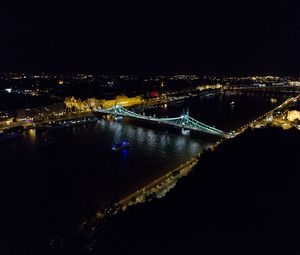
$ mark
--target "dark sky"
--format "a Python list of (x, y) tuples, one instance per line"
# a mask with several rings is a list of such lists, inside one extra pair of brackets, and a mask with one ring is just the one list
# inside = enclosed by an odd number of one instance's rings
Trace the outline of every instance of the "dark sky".
[(25, 1), (1, 4), (0, 13), (0, 71), (59, 72), (135, 73), (181, 73), (214, 74), (218, 75), (227, 74), (241, 75), (246, 74), (299, 74), (300, 60), (300, 4), (284, 1), (280, 4), (270, 0), (233, 2), (229, 1), (199, 0), (197, 5), (182, 1), (178, 3), (155, 3), (151, 1), (141, 1), (137, 3), (105, 1), (90, 2), (82, 0), (78, 3), (62, 1), (58, 2), (47, 0), (36, 3)]

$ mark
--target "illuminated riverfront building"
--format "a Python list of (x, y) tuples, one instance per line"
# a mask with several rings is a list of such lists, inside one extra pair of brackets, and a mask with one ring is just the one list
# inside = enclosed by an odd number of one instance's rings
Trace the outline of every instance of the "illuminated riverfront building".
[(103, 100), (102, 107), (105, 108), (110, 108), (118, 104), (125, 107), (131, 106), (135, 105), (140, 104), (143, 102), (142, 98), (139, 96), (132, 97), (122, 96), (117, 96), (116, 99), (108, 100)]
[(296, 110), (291, 110), (293, 111), (288, 111), (287, 118), (288, 120), (292, 122), (293, 121), (297, 119), (300, 120), (300, 112)]
[(205, 85), (197, 86), (197, 87), (196, 89), (200, 91), (204, 90), (215, 89), (221, 89), (222, 87), (222, 85), (220, 84), (215, 84), (211, 85)]
[(118, 104), (125, 107), (131, 106), (143, 103), (143, 99), (139, 96), (132, 97), (122, 96), (118, 96), (114, 99), (108, 100), (104, 99), (100, 99), (90, 98), (83, 101), (80, 99), (76, 99), (73, 97), (67, 98), (65, 99), (65, 103), (66, 107), (70, 109), (74, 108), (78, 111), (90, 111), (99, 108), (99, 107), (104, 108), (110, 108)]
[(300, 86), (300, 81), (289, 81), (289, 85), (292, 86)]

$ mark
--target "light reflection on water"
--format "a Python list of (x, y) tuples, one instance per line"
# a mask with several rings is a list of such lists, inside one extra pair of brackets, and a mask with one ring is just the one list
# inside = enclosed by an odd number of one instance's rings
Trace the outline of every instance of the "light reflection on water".
[[(145, 127), (125, 119), (116, 121), (111, 118), (97, 120), (96, 124), (88, 127), (84, 126), (63, 130), (51, 135), (56, 139), (55, 143), (41, 148), (39, 144), (42, 134), (37, 134), (34, 130), (26, 131), (25, 142), (14, 146), (21, 147), (26, 147), (25, 151), (35, 152), (33, 161), (45, 169), (56, 168), (51, 162), (45, 167), (43, 162), (55, 152), (55, 163), (59, 162), (62, 167), (74, 169), (75, 174), (83, 173), (84, 169), (97, 169), (91, 179), (91, 186), (94, 185), (95, 191), (101, 190), (101, 194), (107, 193), (106, 202), (111, 195), (126, 193), (155, 178), (201, 152), (209, 142), (196, 138), (171, 133), (170, 130), (158, 130), (149, 126)], [(256, 95), (248, 96), (237, 94), (221, 94), (204, 98), (170, 105), (167, 108), (163, 106), (148, 110), (148, 114), (175, 116), (180, 115), (184, 109), (189, 108), (190, 115), (204, 122), (227, 130), (240, 124), (249, 118), (245, 112), (249, 111), (251, 116), (263, 112), (272, 107), (267, 97)], [(119, 153), (112, 152), (110, 146), (121, 141), (126, 139), (130, 144), (130, 148)], [(94, 179), (106, 180), (105, 187), (99, 187)], [(234, 107), (230, 106), (230, 101), (235, 101)], [(106, 186), (110, 186), (106, 193)]]
[[(125, 120), (119, 121), (101, 119), (92, 125), (82, 126), (50, 132), (45, 137), (55, 138), (53, 142), (43, 145), (41, 141), (42, 134), (33, 130), (26, 131), (23, 138), (5, 142), (0, 145), (0, 155), (1, 163), (10, 167), (1, 169), (0, 179), (6, 180), (7, 190), (15, 189), (16, 195), (12, 199), (24, 208), (28, 208), (32, 215), (50, 215), (56, 212), (57, 221), (61, 220), (59, 226), (63, 225), (65, 218), (75, 217), (76, 212), (79, 219), (93, 204), (97, 208), (104, 206), (113, 199), (126, 195), (182, 163), (203, 150), (209, 143), (197, 138), (175, 134), (165, 130), (159, 130), (149, 127), (145, 127)], [(238, 95), (224, 96), (220, 95), (189, 103), (170, 105), (166, 108), (158, 108), (148, 111), (152, 114), (155, 109), (157, 115), (179, 116), (184, 108), (189, 108), (192, 117), (225, 130), (231, 129), (265, 112), (276, 105), (270, 105), (268, 98), (257, 96), (251, 98)], [(126, 150), (114, 153), (111, 149), (112, 144), (125, 140), (130, 143), (130, 147)], [(45, 201), (49, 204), (44, 211), (36, 201)], [(234, 108), (229, 105), (231, 101), (236, 101)], [(161, 114), (159, 109), (164, 110)]]
[[(129, 122), (99, 119), (95, 124), (51, 131), (45, 133), (29, 130), (25, 132), (22, 140), (14, 140), (5, 144), (6, 150), (2, 155), (2, 161), (6, 164), (11, 155), (18, 159), (23, 159), (21, 164), (12, 165), (11, 170), (15, 175), (19, 172), (27, 172), (29, 176), (38, 171), (42, 181), (47, 183), (47, 178), (61, 182), (67, 187), (73, 182), (78, 184), (69, 189), (74, 189), (79, 193), (93, 194), (99, 206), (104, 206), (114, 197), (120, 197), (133, 191), (181, 164), (181, 163), (198, 154), (204, 149), (207, 143), (195, 138), (171, 133), (167, 131), (153, 129), (149, 127), (142, 127)], [(128, 149), (116, 152), (111, 150), (112, 145), (126, 139), (130, 144)], [(26, 181), (30, 184), (33, 179), (28, 178)], [(50, 190), (55, 188), (55, 184), (48, 188)], [(48, 186), (48, 184), (41, 184), (41, 186)]]

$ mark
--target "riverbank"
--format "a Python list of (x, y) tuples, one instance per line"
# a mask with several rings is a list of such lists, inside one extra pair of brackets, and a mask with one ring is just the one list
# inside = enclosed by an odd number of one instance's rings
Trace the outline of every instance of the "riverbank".
[[(5, 166), (1, 172), (1, 179), (5, 182), (3, 187), (9, 191), (6, 195), (6, 207), (2, 210), (7, 211), (8, 227), (5, 231), (12, 231), (9, 240), (10, 249), (14, 249), (16, 243), (24, 249), (13, 252), (18, 254), (31, 253), (33, 248), (43, 253), (53, 238), (59, 236), (53, 241), (54, 245), (64, 243), (68, 235), (76, 235), (80, 230), (79, 240), (84, 232), (78, 228), (83, 219), (97, 218), (96, 213), (112, 201), (119, 201), (148, 185), (189, 159), (196, 156), (212, 143), (189, 136), (175, 135), (167, 130), (156, 130), (151, 127), (145, 127), (136, 124), (127, 119), (120, 121), (109, 121), (100, 118), (95, 124), (62, 129), (58, 132), (48, 133), (46, 138), (54, 138), (50, 145), (40, 146), (40, 142), (43, 132), (36, 132), (32, 130), (23, 132), (23, 138), (10, 142), (2, 143), (2, 160)], [(211, 124), (218, 118), (233, 119), (238, 123), (247, 121), (250, 117), (258, 115), (269, 110), (271, 106), (265, 98), (260, 96), (247, 98), (236, 95), (218, 95), (188, 102), (175, 104), (166, 109), (168, 116), (179, 116), (183, 109), (189, 107), (191, 115), (202, 121), (208, 118)], [(124, 212), (121, 207), (117, 217), (111, 217), (117, 220), (128, 212), (141, 206), (151, 206), (157, 197), (161, 197), (168, 191), (162, 202), (177, 189), (177, 185), (187, 178), (180, 178), (174, 190), (175, 181), (170, 182), (164, 181), (157, 188), (154, 196), (149, 195), (146, 199), (151, 199), (151, 203), (138, 203), (134, 206), (128, 206)], [(127, 151), (112, 152), (111, 145), (125, 139), (131, 143)], [(142, 200), (136, 197), (132, 200), (128, 199), (132, 204)], [(111, 218), (107, 217), (100, 221), (98, 227)], [(249, 109), (249, 102), (253, 102), (251, 107), (249, 116), (245, 115)], [(228, 125), (224, 122), (225, 128), (231, 129), (232, 125)], [(230, 106), (232, 100), (236, 101), (234, 107)], [(191, 171), (188, 177), (192, 175), (196, 171)], [(241, 104), (246, 99), (247, 103)], [(251, 112), (252, 108), (256, 110)]]
[[(93, 237), (92, 254), (96, 254), (101, 251), (114, 253), (120, 250), (137, 254), (150, 242), (154, 247), (148, 247), (148, 252), (153, 254), (158, 246), (161, 252), (176, 253), (179, 249), (189, 254), (193, 252), (206, 254), (227, 253), (256, 254), (258, 250), (271, 254), (291, 251), (293, 235), (290, 231), (297, 222), (299, 207), (295, 202), (299, 194), (299, 174), (297, 170), (297, 153), (299, 149), (299, 132), (294, 130), (285, 131), (278, 129), (272, 129), (268, 128), (246, 132), (234, 139), (225, 141), (212, 153), (204, 153), (194, 171), (185, 178), (181, 179), (177, 185), (164, 199), (156, 199), (150, 203), (132, 207), (116, 217), (111, 217), (102, 228), (97, 228)], [(118, 247), (112, 245), (118, 240)], [(135, 245), (131, 245), (131, 240), (135, 240)]]
[(210, 151), (218, 150), (219, 146), (226, 144), (228, 140), (240, 139), (238, 138), (251, 128), (255, 128), (255, 124), (259, 121), (261, 122), (264, 118), (268, 118), (272, 114), (278, 109), (281, 109), (298, 100), (299, 96), (288, 99), (278, 106), (264, 114), (237, 130), (231, 137), (218, 141), (207, 148), (208, 150), (205, 151), (197, 157), (190, 160), (164, 175), (156, 179), (135, 192), (132, 193), (120, 200), (112, 202), (112, 204), (103, 210), (97, 212), (95, 216), (84, 221), (80, 226), (78, 232), (81, 237), (86, 236), (84, 237), (92, 238), (99, 229), (106, 229), (105, 222), (115, 217), (121, 217), (129, 207), (130, 208), (134, 205), (136, 205), (154, 200), (155, 202), (157, 198), (164, 197), (167, 192), (174, 188), (178, 181), (182, 179), (182, 177), (186, 176), (192, 171), (195, 166), (199, 166), (198, 162), (201, 160), (202, 156), (206, 157), (207, 154), (211, 155)]
[(19, 134), (26, 130), (33, 129), (39, 130), (43, 129), (43, 130), (47, 129), (47, 130), (60, 128), (76, 126), (84, 124), (88, 122), (97, 120), (95, 112), (83, 112), (81, 113), (73, 114), (69, 114), (55, 118), (33, 121), (24, 121), (13, 123), (9, 125), (0, 128), (0, 140), (12, 138), (21, 137), (17, 134)]

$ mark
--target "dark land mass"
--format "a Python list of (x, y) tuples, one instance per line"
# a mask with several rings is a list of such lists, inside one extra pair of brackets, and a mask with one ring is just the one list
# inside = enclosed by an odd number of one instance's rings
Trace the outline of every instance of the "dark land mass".
[[(299, 227), (299, 155), (300, 133), (295, 130), (284, 131), (280, 129), (268, 128), (261, 130), (249, 131), (234, 139), (228, 140), (222, 144), (213, 152), (208, 151), (202, 156), (199, 164), (189, 176), (180, 180), (176, 187), (168, 193), (167, 197), (133, 207), (117, 216), (110, 219), (96, 231), (92, 254), (224, 254), (297, 254), (299, 250), (299, 236), (296, 231)], [(86, 244), (81, 238), (71, 245), (72, 249), (66, 249), (62, 253), (79, 254), (87, 252)]]
[[(25, 166), (22, 159), (15, 161), (13, 155), (9, 156), (10, 167), (22, 166), (18, 175), (11, 173), (4, 174), (2, 181), (3, 208), (1, 217), (2, 235), (4, 243), (1, 254), (53, 254), (57, 255), (98, 254), (238, 254), (296, 254), (300, 252), (296, 232), (299, 227), (299, 152), (300, 136), (299, 131), (293, 130), (284, 131), (280, 129), (268, 128), (244, 133), (236, 138), (225, 142), (212, 152), (208, 151), (203, 154), (198, 165), (191, 174), (179, 181), (174, 189), (169, 192), (166, 197), (132, 207), (116, 216), (98, 224), (94, 236), (80, 235), (74, 223), (89, 212), (83, 212), (81, 201), (87, 200), (93, 193), (87, 181), (82, 187), (74, 180), (74, 168), (59, 167), (50, 171), (46, 177), (32, 173), (28, 175), (30, 166)], [(88, 206), (92, 218), (96, 210), (92, 205)], [(80, 168), (87, 165), (80, 165), (77, 159), (74, 164), (78, 163)], [(71, 159), (71, 155), (65, 154)]]
[(61, 101), (56, 99), (45, 97), (47, 96), (35, 96), (12, 93), (9, 94), (0, 92), (0, 111), (14, 111), (21, 108), (27, 108), (44, 106), (49, 105), (60, 102)]

